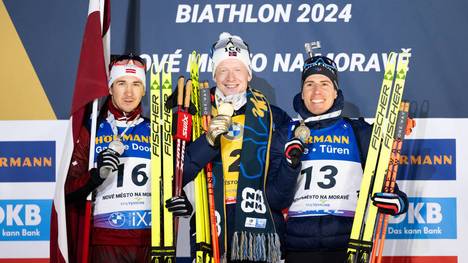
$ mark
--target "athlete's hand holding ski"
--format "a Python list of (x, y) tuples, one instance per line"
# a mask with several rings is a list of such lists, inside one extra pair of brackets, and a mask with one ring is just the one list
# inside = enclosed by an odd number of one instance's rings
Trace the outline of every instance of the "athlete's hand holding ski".
[(168, 210), (173, 213), (174, 216), (181, 216), (186, 217), (191, 215), (193, 211), (193, 207), (188, 199), (185, 195), (180, 195), (182, 196), (175, 196), (167, 200), (165, 205)]
[(99, 175), (102, 179), (106, 179), (112, 172), (118, 169), (118, 165), (120, 164), (119, 157), (119, 153), (113, 150), (108, 148), (99, 153), (98, 157), (97, 158), (97, 170), (99, 171)]

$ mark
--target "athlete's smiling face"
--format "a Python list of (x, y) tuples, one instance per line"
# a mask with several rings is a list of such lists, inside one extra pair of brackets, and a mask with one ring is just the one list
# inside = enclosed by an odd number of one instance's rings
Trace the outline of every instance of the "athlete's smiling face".
[(324, 113), (330, 109), (333, 105), (334, 101), (337, 97), (337, 91), (334, 87), (333, 83), (327, 76), (320, 74), (314, 74), (307, 77), (304, 82), (302, 90), (302, 98), (307, 109), (312, 113), (316, 115), (320, 115)]
[(248, 87), (248, 83), (251, 79), (251, 78), (246, 67), (242, 62), (237, 59), (230, 58), (224, 60), (216, 67), (215, 76), (215, 81), (218, 89), (226, 96), (231, 95), (238, 94), (245, 91)]

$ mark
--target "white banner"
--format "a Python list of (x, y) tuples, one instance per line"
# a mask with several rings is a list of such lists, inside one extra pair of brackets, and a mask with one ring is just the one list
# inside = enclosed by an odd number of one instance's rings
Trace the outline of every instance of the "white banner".
[[(464, 193), (468, 187), (468, 179), (463, 176), (468, 170), (467, 164), (463, 161), (468, 157), (468, 140), (466, 136), (468, 128), (468, 119), (416, 119), (416, 127), (411, 135), (407, 137), (403, 147), (398, 179), (399, 187), (409, 196), (409, 209), (408, 214), (393, 218), (390, 222), (385, 243), (384, 256), (400, 256), (411, 258), (411, 256), (425, 256), (426, 262), (437, 262), (435, 257), (448, 256), (442, 260), (468, 262), (468, 255), (462, 251), (468, 240), (468, 224), (462, 219), (468, 217), (468, 199)], [(57, 169), (63, 146), (64, 138), (68, 121), (0, 121), (0, 258), (49, 258), (49, 229), (50, 211)], [(182, 220), (182, 225), (179, 229), (178, 257), (189, 257), (190, 253), (188, 226), (188, 220)]]

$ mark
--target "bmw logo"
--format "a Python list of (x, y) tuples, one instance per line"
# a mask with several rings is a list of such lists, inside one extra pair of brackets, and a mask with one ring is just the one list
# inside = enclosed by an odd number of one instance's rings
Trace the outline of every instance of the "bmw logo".
[(225, 136), (226, 139), (230, 140), (234, 140), (242, 136), (243, 130), (243, 125), (239, 123), (235, 122), (233, 122), (229, 129), (228, 133)]
[(109, 217), (108, 220), (111, 225), (115, 227), (120, 227), (124, 225), (125, 221), (125, 215), (119, 212), (114, 212), (116, 213), (112, 213)]

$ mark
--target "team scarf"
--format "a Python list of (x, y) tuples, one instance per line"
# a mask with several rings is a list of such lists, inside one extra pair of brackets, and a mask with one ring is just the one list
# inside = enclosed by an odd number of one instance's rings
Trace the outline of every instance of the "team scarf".
[[(269, 161), (269, 153), (272, 131), (272, 115), (269, 103), (262, 93), (253, 89), (248, 89), (246, 94), (247, 100), (245, 107), (245, 118), (239, 168), (239, 172), (234, 224), (233, 235), (231, 242), (231, 260), (259, 261), (270, 262), (280, 262), (280, 241), (275, 229), (270, 209), (266, 199), (265, 188)], [(226, 260), (227, 237), (223, 171), (222, 164), (219, 159), (213, 163), (215, 206), (220, 216), (220, 251)], [(216, 109), (212, 112), (216, 114)]]

